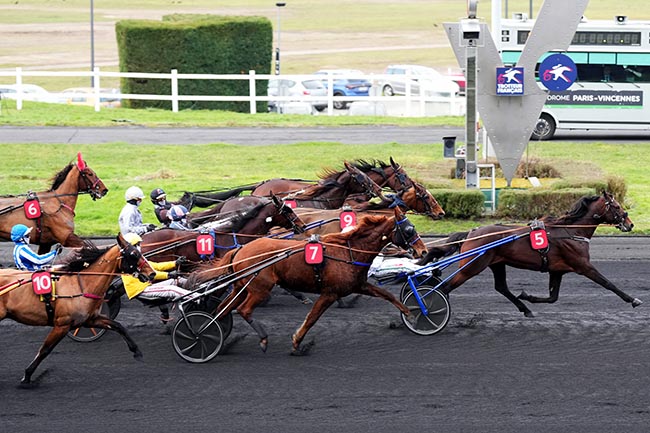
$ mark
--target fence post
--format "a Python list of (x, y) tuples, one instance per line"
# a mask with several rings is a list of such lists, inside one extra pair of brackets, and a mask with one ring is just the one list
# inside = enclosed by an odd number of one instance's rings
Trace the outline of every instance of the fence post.
[(249, 86), (250, 108), (250, 114), (257, 114), (256, 104), (257, 100), (256, 99), (256, 83), (255, 70), (249, 70)]
[(175, 114), (179, 111), (178, 90), (178, 78), (177, 73), (178, 75), (177, 69), (171, 69), (171, 86), (172, 106), (172, 110)]
[(17, 87), (18, 93), (17, 91), (16, 109), (18, 110), (22, 110), (23, 101), (22, 76), (22, 68), (17, 66), (16, 71), (16, 81)]
[(99, 67), (94, 67), (93, 70), (93, 75), (92, 79), (93, 85), (93, 91), (95, 98), (94, 108), (95, 112), (99, 112), (100, 110), (100, 99), (99, 95), (100, 91), (100, 84)]

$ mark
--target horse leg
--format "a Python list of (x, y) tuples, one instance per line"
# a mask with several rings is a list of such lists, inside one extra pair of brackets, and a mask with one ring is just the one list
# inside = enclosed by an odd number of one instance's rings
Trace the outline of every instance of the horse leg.
[(305, 355), (308, 351), (311, 345), (304, 348), (300, 347), (302, 341), (309, 330), (328, 308), (338, 299), (338, 295), (333, 293), (321, 294), (314, 304), (301, 325), (292, 336), (292, 345), (293, 347), (291, 355)]
[(34, 359), (25, 370), (24, 375), (21, 381), (22, 384), (30, 384), (33, 373), (40, 364), (51, 352), (56, 346), (65, 336), (70, 329), (70, 325), (64, 326), (54, 326), (50, 333), (49, 333)]
[(262, 296), (248, 293), (245, 299), (241, 302), (237, 308), (238, 313), (251, 327), (258, 335), (260, 339), (259, 345), (262, 351), (266, 352), (268, 345), (268, 335), (262, 324), (254, 320), (252, 316), (252, 312), (256, 306), (266, 299), (267, 296)]
[(516, 296), (510, 291), (507, 285), (506, 272), (506, 268), (504, 263), (490, 265), (494, 278), (495, 290), (504, 296), (516, 306), (520, 312), (524, 313), (525, 317), (534, 317), (534, 313)]
[(380, 298), (386, 300), (395, 306), (399, 310), (407, 316), (409, 316), (410, 312), (408, 308), (395, 298), (393, 294), (385, 290), (367, 282), (357, 290), (358, 293), (374, 297)]
[(129, 349), (133, 354), (134, 358), (139, 361), (142, 361), (143, 356), (138, 346), (123, 326), (118, 322), (102, 315), (99, 315), (93, 318), (89, 318), (83, 325), (84, 327), (95, 328), (100, 328), (117, 332), (125, 341)]
[(518, 298), (532, 303), (554, 303), (558, 300), (559, 296), (559, 291), (563, 275), (563, 273), (557, 272), (549, 272), (549, 297), (539, 297), (531, 295), (522, 290), (522, 291)]
[(596, 269), (589, 262), (586, 267), (582, 271), (577, 273), (585, 276), (608, 290), (612, 291), (614, 293), (626, 302), (631, 303), (633, 308), (638, 306), (642, 304), (642, 301), (640, 299), (631, 297), (631, 296), (619, 289), (605, 277)]
[(81, 247), (85, 244), (84, 243), (83, 239), (74, 233), (70, 233), (62, 244), (63, 246), (68, 247)]

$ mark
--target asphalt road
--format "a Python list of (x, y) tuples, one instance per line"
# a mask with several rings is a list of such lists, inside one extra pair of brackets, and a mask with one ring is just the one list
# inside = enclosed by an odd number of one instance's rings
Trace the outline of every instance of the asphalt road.
[[(82, 144), (94, 144), (119, 142), (135, 144), (184, 144), (225, 143), (245, 145), (261, 145), (284, 144), (309, 141), (332, 142), (339, 142), (347, 144), (377, 144), (397, 142), (403, 144), (416, 144), (441, 143), (444, 136), (456, 136), (460, 142), (464, 140), (464, 128), (440, 127), (401, 127), (377, 125), (375, 126), (349, 126), (337, 128), (324, 127), (302, 128), (258, 128), (254, 127), (236, 128), (150, 128), (130, 126), (123, 126), (108, 128), (46, 127), (28, 127), (0, 126), (0, 140), (5, 143), (37, 143), (54, 144), (59, 143)], [(557, 140), (586, 142), (587, 141), (615, 141), (619, 143), (627, 143), (650, 140), (650, 136), (647, 132), (633, 131), (562, 131), (557, 134)]]
[[(387, 432), (424, 430), (446, 432), (647, 432), (650, 418), (650, 309), (650, 238), (594, 238), (591, 249), (595, 266), (621, 289), (647, 302), (636, 309), (578, 274), (565, 277), (557, 304), (532, 304), (536, 318), (526, 318), (493, 289), (490, 272), (483, 273), (451, 294), (452, 320), (442, 332), (432, 337), (416, 336), (402, 327), (390, 329), (400, 321), (396, 309), (384, 301), (363, 297), (353, 309), (330, 308), (306, 337), (316, 342), (308, 357), (289, 357), (290, 337), (310, 308), (279, 290), (254, 316), (270, 331), (269, 351), (262, 353), (249, 326), (236, 315), (230, 341), (242, 338), (224, 354), (205, 364), (189, 364), (175, 355), (169, 335), (162, 335), (156, 312), (134, 301), (125, 301), (117, 319), (126, 326), (144, 353), (144, 363), (136, 362), (118, 336), (109, 333), (93, 343), (78, 343), (65, 338), (36, 373), (36, 385), (29, 390), (17, 387), (22, 373), (48, 332), (46, 328), (34, 328), (9, 321), (0, 322), (3, 368), (0, 377), (2, 431), (86, 433), (90, 431), (279, 432)], [(509, 270), (509, 283), (513, 292), (546, 293), (547, 274)]]

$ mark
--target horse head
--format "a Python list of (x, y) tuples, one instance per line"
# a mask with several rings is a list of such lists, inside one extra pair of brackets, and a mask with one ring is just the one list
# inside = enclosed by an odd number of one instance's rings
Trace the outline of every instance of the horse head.
[(79, 192), (88, 192), (91, 196), (93, 200), (99, 199), (108, 193), (108, 189), (102, 181), (97, 175), (86, 163), (82, 158), (81, 153), (78, 153), (76, 166), (80, 174), (80, 180), (83, 184), (80, 182), (78, 189)]
[(392, 182), (391, 183), (391, 188), (397, 192), (404, 189), (411, 187), (414, 183), (400, 165), (395, 162), (391, 155), (390, 160), (391, 167), (393, 171), (389, 178), (389, 179), (396, 178), (399, 183), (399, 186)]
[(399, 198), (408, 208), (416, 213), (425, 215), (435, 220), (440, 219), (446, 214), (432, 194), (422, 185), (420, 183), (414, 182), (412, 187), (410, 187), (402, 191), (397, 195)]
[(344, 164), (346, 170), (350, 175), (352, 180), (359, 186), (360, 186), (364, 193), (369, 195), (371, 197), (378, 197), (383, 200), (385, 200), (381, 187), (376, 183), (365, 173), (356, 167), (352, 165), (346, 161)]
[(127, 274), (131, 274), (143, 282), (152, 282), (156, 274), (156, 272), (142, 254), (139, 248), (126, 241), (120, 233), (117, 237), (117, 242), (120, 248), (121, 257), (120, 264), (120, 272)]
[(280, 199), (271, 192), (270, 196), (273, 203), (276, 209), (279, 213), (290, 225), (294, 233), (300, 234), (305, 232), (305, 224), (289, 205), (287, 205), (284, 201)]
[(426, 246), (417, 232), (414, 225), (408, 219), (399, 206), (394, 207), (395, 217), (395, 226), (392, 235), (391, 242), (411, 252), (415, 258), (423, 257), (427, 252)]
[(615, 225), (620, 230), (623, 232), (628, 232), (633, 229), (634, 225), (628, 216), (628, 214), (616, 200), (613, 195), (605, 191), (604, 190), (602, 196), (596, 202), (602, 207), (598, 211), (594, 213), (593, 217), (603, 223)]

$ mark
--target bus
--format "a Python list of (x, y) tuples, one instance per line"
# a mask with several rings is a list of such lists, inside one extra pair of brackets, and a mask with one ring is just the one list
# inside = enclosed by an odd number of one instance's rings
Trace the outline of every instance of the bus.
[[(612, 130), (650, 130), (650, 21), (629, 21), (626, 16), (617, 16), (612, 20), (590, 21), (583, 17), (567, 51), (563, 52), (573, 60), (577, 67), (577, 79), (568, 90), (561, 92), (550, 92), (532, 136), (535, 140), (547, 140), (553, 137), (557, 130), (593, 129)], [(527, 19), (526, 14), (513, 14), (513, 19), (503, 19), (500, 26), (501, 54), (504, 65), (515, 65), (534, 24), (534, 20)], [(539, 59), (540, 64), (552, 52)], [(537, 77), (539, 63), (536, 68)]]

